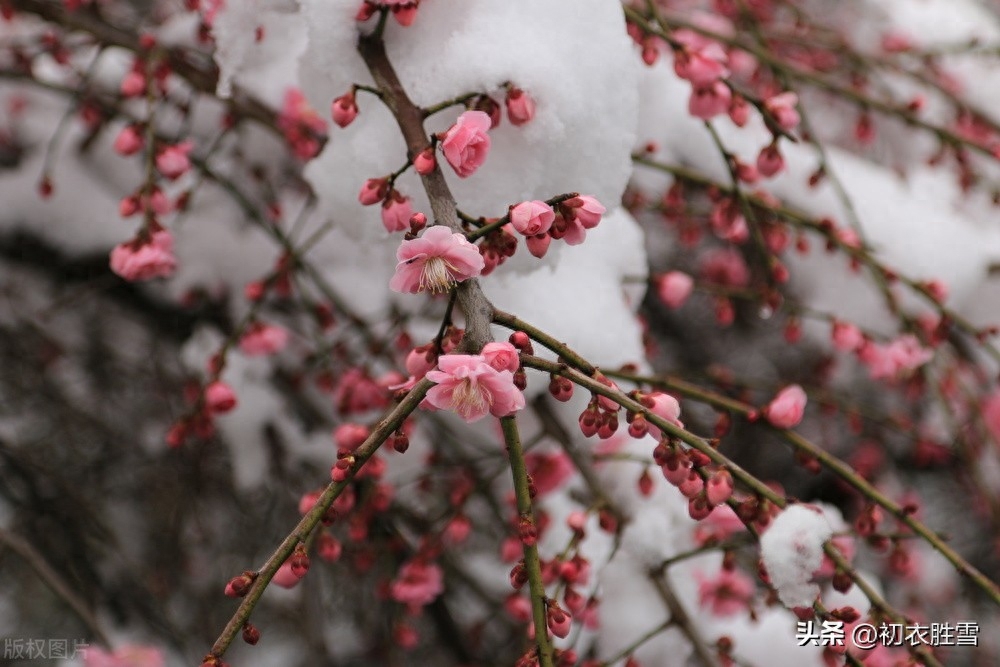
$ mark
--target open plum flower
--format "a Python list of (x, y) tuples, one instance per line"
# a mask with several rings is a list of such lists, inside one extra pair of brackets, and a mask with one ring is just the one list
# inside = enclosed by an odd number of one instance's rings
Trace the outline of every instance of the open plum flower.
[(397, 252), (398, 263), (395, 274), (390, 281), (390, 289), (404, 293), (418, 293), (426, 290), (435, 293), (447, 291), (459, 282), (480, 275), (485, 266), (485, 262), (476, 246), (466, 240), (462, 234), (454, 233), (444, 226), (435, 226), (426, 230), (422, 237), (403, 242)]
[(427, 373), (426, 378), (436, 383), (427, 393), (425, 403), (437, 409), (454, 411), (467, 422), (477, 421), (489, 413), (496, 417), (505, 417), (525, 407), (525, 398), (513, 381), (513, 373), (509, 370), (498, 370), (481, 355), (452, 355), (441, 356), (437, 369)]

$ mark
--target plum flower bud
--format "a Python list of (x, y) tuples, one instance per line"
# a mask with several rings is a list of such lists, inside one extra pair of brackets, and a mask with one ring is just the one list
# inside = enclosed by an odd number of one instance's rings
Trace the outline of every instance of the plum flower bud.
[(551, 243), (552, 239), (551, 235), (545, 233), (527, 237), (526, 240), (526, 245), (531, 255), (538, 258), (544, 257)]
[(549, 629), (556, 637), (565, 638), (569, 633), (572, 621), (572, 617), (566, 612), (553, 600), (547, 601), (547, 624)]
[(209, 384), (205, 390), (205, 403), (210, 412), (218, 414), (224, 413), (233, 409), (237, 403), (237, 399), (233, 389), (227, 384), (218, 380)]
[(518, 528), (518, 533), (521, 543), (527, 546), (532, 546), (536, 544), (538, 539), (538, 528), (529, 516), (523, 516), (519, 519)]
[(441, 142), (441, 147), (446, 159), (459, 177), (464, 178), (472, 175), (485, 161), (490, 148), (491, 142), (488, 132), (491, 126), (490, 116), (482, 111), (468, 111), (461, 114), (455, 124), (447, 130)]
[(114, 141), (113, 147), (116, 152), (123, 156), (129, 156), (134, 154), (141, 150), (144, 144), (144, 139), (139, 127), (135, 125), (128, 125), (117, 135)]
[(248, 644), (252, 646), (257, 644), (260, 639), (260, 630), (248, 622), (244, 624), (242, 631), (242, 639)]
[(245, 596), (257, 576), (254, 572), (246, 571), (241, 574), (231, 579), (227, 584), (225, 588), (225, 596), (236, 598)]
[(597, 433), (602, 420), (600, 414), (594, 405), (590, 405), (582, 412), (579, 418), (579, 424), (582, 434), (586, 437), (591, 437)]
[(712, 511), (712, 506), (705, 496), (705, 494), (698, 494), (689, 498), (688, 507), (689, 517), (696, 521), (700, 521), (708, 517)]
[(595, 227), (600, 223), (602, 216), (607, 210), (595, 197), (588, 195), (581, 195), (565, 201), (562, 205), (565, 215), (569, 218), (579, 223), (586, 229), (591, 229)]
[(850, 352), (855, 350), (862, 346), (864, 342), (864, 336), (860, 329), (855, 325), (847, 322), (835, 321), (832, 326), (831, 336), (834, 347), (839, 351)]
[(797, 127), (800, 121), (800, 117), (795, 107), (798, 102), (798, 96), (793, 92), (786, 92), (774, 96), (764, 101), (764, 107), (771, 115), (779, 127), (786, 131), (790, 131)]
[(657, 292), (659, 297), (664, 304), (673, 309), (679, 308), (687, 299), (691, 293), (693, 288), (694, 282), (691, 276), (685, 273), (678, 271), (671, 271), (661, 276), (657, 282)]
[(117, 274), (126, 280), (133, 281), (147, 280), (159, 277), (169, 277), (176, 270), (176, 260), (173, 253), (173, 239), (168, 231), (160, 229), (145, 238), (141, 235), (136, 238), (118, 245), (112, 251), (110, 257), (110, 268)]
[(691, 468), (688, 472), (686, 477), (677, 487), (685, 497), (690, 499), (701, 492), (704, 487), (704, 481), (695, 469)]
[(648, 432), (648, 424), (645, 418), (641, 414), (636, 416), (629, 424), (628, 431), (630, 436), (637, 439), (645, 437)]
[(289, 336), (288, 331), (278, 326), (258, 322), (249, 325), (239, 342), (240, 349), (246, 356), (265, 356), (273, 354), (284, 348), (288, 341)]
[(146, 88), (146, 77), (142, 72), (133, 69), (124, 76), (120, 85), (120, 91), (123, 96), (127, 98), (136, 97), (142, 95)]
[(310, 560), (307, 554), (303, 551), (297, 551), (290, 557), (290, 567), (293, 574), (300, 578), (304, 577), (308, 571), (310, 564)]
[(768, 421), (774, 426), (781, 429), (789, 429), (799, 424), (803, 416), (807, 398), (803, 389), (798, 385), (791, 385), (781, 390), (769, 404), (764, 408), (763, 412)]
[(418, 8), (418, 2), (411, 2), (407, 3), (398, 3), (392, 6), (391, 10), (394, 19), (403, 27), (409, 27), (414, 22)]
[(528, 580), (528, 576), (523, 558), (513, 567), (510, 573), (509, 578), (511, 586), (516, 590), (520, 590)]
[(749, 120), (750, 106), (745, 99), (740, 95), (734, 95), (731, 100), (728, 111), (731, 121), (738, 127), (744, 127)]
[(361, 204), (366, 206), (375, 204), (385, 199), (388, 189), (388, 181), (384, 178), (373, 178), (366, 181), (359, 193), (358, 199)]
[(689, 100), (688, 110), (691, 115), (702, 120), (710, 120), (714, 117), (728, 111), (732, 95), (730, 90), (721, 80), (708, 84), (695, 86), (692, 90)]
[(757, 160), (757, 168), (760, 174), (766, 177), (772, 177), (781, 172), (784, 168), (784, 159), (776, 143), (771, 143), (760, 151)]
[(573, 394), (573, 383), (569, 379), (559, 376), (553, 375), (550, 380), (549, 387), (550, 394), (557, 400), (564, 402), (569, 401)]
[(535, 114), (535, 103), (532, 97), (519, 88), (511, 87), (507, 93), (505, 101), (508, 117), (511, 123), (516, 126), (521, 126), (531, 121)]
[(341, 128), (345, 128), (352, 123), (357, 116), (359, 110), (356, 102), (355, 91), (352, 89), (343, 95), (333, 100), (331, 107), (331, 114), (333, 122)]
[(436, 167), (436, 160), (433, 149), (429, 147), (422, 151), (414, 158), (413, 163), (415, 169), (418, 174), (425, 176), (431, 173)]
[(520, 362), (517, 349), (510, 342), (490, 342), (483, 347), (481, 354), (489, 365), (499, 371), (507, 370), (513, 372), (517, 371), (520, 366)]
[(171, 180), (175, 180), (188, 171), (191, 167), (191, 163), (188, 156), (193, 147), (193, 142), (186, 141), (175, 145), (167, 147), (161, 150), (156, 157), (156, 164), (157, 170), (167, 178)]
[(342, 482), (346, 480), (355, 461), (353, 456), (349, 455), (342, 458), (338, 459), (331, 469), (331, 479), (335, 482)]
[[(650, 409), (653, 413), (666, 421), (679, 427), (683, 428), (683, 424), (679, 419), (681, 411), (680, 405), (676, 398), (663, 392), (652, 392), (644, 397), (643, 404)], [(649, 433), (656, 438), (661, 438), (661, 430), (652, 424), (649, 424)]]
[(396, 191), (398, 190), (392, 189), (384, 201), (381, 208), (381, 216), (382, 222), (386, 230), (391, 233), (396, 232), (405, 231), (410, 228), (410, 219), (413, 213), (409, 198)]
[(555, 213), (549, 205), (542, 201), (534, 200), (522, 202), (510, 207), (508, 215), (512, 226), (520, 233), (529, 237), (546, 233), (550, 229), (555, 218)]
[(705, 496), (711, 506), (719, 505), (725, 502), (731, 497), (734, 487), (734, 483), (731, 475), (728, 470), (721, 469), (709, 477), (705, 486)]

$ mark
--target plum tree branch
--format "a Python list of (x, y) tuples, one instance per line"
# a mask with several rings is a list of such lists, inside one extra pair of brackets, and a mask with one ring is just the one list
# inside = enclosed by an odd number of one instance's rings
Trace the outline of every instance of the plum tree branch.
[[(540, 667), (553, 667), (553, 649), (546, 619), (546, 599), (537, 546), (534, 542), (529, 544), (522, 539), (525, 569), (529, 587), (537, 648)], [(534, 522), (528, 476), (515, 415), (500, 419), (509, 456), (519, 519)]]
[[(382, 38), (377, 33), (360, 37), (358, 50), (367, 67), (384, 102), (395, 118), (407, 145), (410, 160), (432, 144), (423, 125), (425, 112), (411, 101), (388, 58)], [(456, 286), (458, 306), (466, 318), (466, 329), (461, 348), (473, 353), (479, 352), (486, 343), (491, 341), (490, 325), (494, 308), (483, 292), (477, 279), (468, 279)], [(420, 177), (430, 203), (435, 222), (448, 227), (455, 233), (464, 233), (456, 211), (457, 205), (439, 165), (435, 165), (431, 172)]]
[(365, 441), (353, 452), (354, 462), (349, 469), (345, 481), (329, 483), (311, 510), (303, 516), (292, 532), (287, 536), (259, 570), (248, 592), (216, 641), (207, 657), (216, 660), (221, 659), (249, 618), (275, 573), (292, 553), (298, 543), (306, 540), (332, 504), (351, 483), (359, 471), (390, 435), (400, 427), (407, 416), (415, 410), (434, 383), (424, 378), (414, 386), (403, 399), (374, 426)]

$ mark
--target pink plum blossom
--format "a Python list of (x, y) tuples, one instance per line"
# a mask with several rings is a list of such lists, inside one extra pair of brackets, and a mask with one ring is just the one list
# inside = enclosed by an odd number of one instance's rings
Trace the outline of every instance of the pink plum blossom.
[(127, 125), (116, 137), (113, 144), (114, 150), (121, 155), (128, 156), (135, 154), (140, 150), (144, 144), (144, 139), (140, 131), (140, 128), (135, 125)]
[(672, 271), (661, 276), (657, 283), (657, 293), (664, 304), (673, 309), (679, 308), (685, 302), (692, 291), (694, 282), (691, 276), (685, 273), (678, 271)]
[(872, 379), (897, 379), (907, 375), (930, 360), (933, 356), (933, 351), (922, 346), (917, 338), (911, 334), (905, 334), (887, 344), (867, 342), (861, 346), (858, 353), (861, 361), (867, 365)]
[(732, 98), (731, 90), (720, 80), (712, 83), (693, 87), (689, 101), (688, 110), (691, 115), (702, 120), (709, 120), (716, 116), (727, 112)]
[(296, 88), (291, 88), (286, 91), (282, 109), (277, 119), (277, 125), (284, 135), (286, 141), (297, 157), (304, 160), (311, 159), (319, 153), (321, 146), (320, 140), (325, 136), (326, 124), (320, 114), (308, 104), (302, 91)]
[(210, 412), (217, 413), (225, 413), (235, 408), (237, 401), (236, 395), (232, 388), (227, 384), (221, 381), (216, 380), (208, 385), (205, 389), (205, 403)]
[(427, 373), (425, 377), (437, 384), (428, 391), (425, 402), (434, 408), (454, 411), (467, 422), (477, 421), (489, 413), (496, 417), (503, 417), (523, 408), (525, 404), (524, 396), (513, 383), (513, 372), (506, 370), (499, 371), (488, 363), (483, 356), (450, 354), (440, 357), (438, 364), (438, 369)]
[(473, 174), (485, 161), (491, 144), (488, 132), (492, 124), (489, 115), (481, 111), (468, 111), (461, 114), (455, 124), (445, 133), (441, 142), (441, 147), (446, 159), (459, 177), (465, 178)]
[(835, 321), (832, 326), (831, 336), (834, 347), (838, 350), (846, 352), (850, 352), (859, 348), (864, 342), (864, 336), (860, 329), (855, 325), (847, 322)]
[(421, 237), (403, 242), (397, 252), (398, 263), (395, 274), (390, 282), (390, 289), (403, 293), (418, 293), (426, 290), (435, 293), (447, 291), (459, 282), (480, 275), (485, 266), (485, 262), (476, 246), (466, 240), (462, 234), (452, 232), (444, 226), (433, 226), (426, 230)]
[(800, 121), (800, 116), (796, 109), (798, 98), (795, 92), (786, 92), (774, 96), (764, 101), (764, 107), (773, 117), (778, 126), (786, 131), (790, 131), (797, 127)]
[(191, 166), (189, 154), (193, 148), (193, 143), (189, 141), (164, 148), (157, 155), (155, 159), (157, 170), (167, 178), (173, 180), (178, 178), (189, 170)]
[(126, 280), (133, 281), (147, 280), (159, 277), (169, 277), (176, 270), (176, 259), (173, 253), (173, 238), (167, 230), (159, 229), (148, 236), (141, 234), (136, 238), (118, 245), (112, 251), (110, 257), (110, 268), (117, 274)]
[(400, 568), (397, 578), (390, 585), (390, 596), (398, 602), (419, 607), (429, 604), (443, 592), (444, 588), (442, 571), (437, 565), (414, 560), (406, 563)]
[(549, 205), (542, 201), (533, 200), (520, 203), (509, 208), (509, 216), (511, 224), (517, 231), (526, 236), (532, 236), (545, 233), (550, 229), (555, 218), (555, 213)]
[(257, 322), (250, 325), (239, 341), (239, 347), (246, 356), (265, 356), (273, 354), (284, 348), (288, 341), (289, 336), (288, 331), (278, 326)]
[(790, 429), (797, 425), (802, 419), (807, 401), (807, 397), (802, 387), (796, 384), (783, 388), (764, 409), (764, 413), (767, 419), (773, 426), (783, 429)]
[(700, 605), (710, 610), (714, 616), (730, 616), (747, 610), (755, 589), (753, 581), (745, 575), (735, 570), (731, 571), (723, 569), (715, 577), (709, 578), (698, 572), (695, 577), (698, 582), (699, 597)]
[(391, 233), (394, 232), (405, 231), (409, 229), (409, 220), (413, 213), (409, 198), (404, 196), (396, 190), (392, 190), (386, 198), (381, 207), (381, 219), (386, 230)]
[(730, 72), (726, 65), (727, 57), (724, 49), (716, 42), (710, 42), (698, 48), (687, 47), (677, 52), (674, 57), (674, 70), (678, 77), (689, 81), (696, 86), (709, 85), (722, 78), (728, 76)]
[(561, 487), (564, 482), (572, 475), (575, 469), (572, 462), (566, 454), (562, 452), (543, 453), (539, 452), (530, 452), (525, 457), (525, 463), (528, 473), (533, 481), (536, 495), (540, 497)]

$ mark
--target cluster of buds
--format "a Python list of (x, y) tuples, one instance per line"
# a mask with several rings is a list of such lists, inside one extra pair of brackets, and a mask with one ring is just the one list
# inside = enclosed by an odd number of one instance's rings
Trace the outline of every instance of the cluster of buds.
[(684, 448), (673, 440), (664, 439), (656, 447), (653, 452), (654, 461), (660, 466), (665, 479), (677, 488), (688, 500), (689, 515), (695, 520), (701, 520), (707, 517), (716, 506), (727, 501), (732, 495), (734, 488), (734, 481), (729, 471), (724, 468), (712, 466), (709, 457), (698, 451)]

